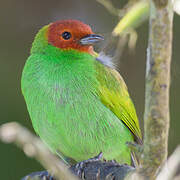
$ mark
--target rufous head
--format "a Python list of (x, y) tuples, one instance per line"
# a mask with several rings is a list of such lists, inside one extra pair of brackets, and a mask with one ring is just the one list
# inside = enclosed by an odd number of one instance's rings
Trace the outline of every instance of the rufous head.
[(93, 52), (93, 47), (92, 45), (97, 42), (103, 40), (103, 37), (99, 35), (94, 34), (89, 26), (85, 24), (80, 21), (76, 20), (61, 20), (50, 24), (47, 32), (48, 43), (58, 48), (66, 50), (73, 49), (80, 51), (85, 52), (92, 54)]

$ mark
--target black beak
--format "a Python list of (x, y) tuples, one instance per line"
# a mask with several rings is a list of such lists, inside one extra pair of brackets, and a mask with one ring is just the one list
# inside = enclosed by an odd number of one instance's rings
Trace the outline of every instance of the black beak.
[(86, 45), (91, 45), (97, 42), (104, 40), (104, 38), (102, 36), (94, 34), (90, 34), (86, 36), (82, 38), (81, 38), (79, 42), (81, 43), (79, 44)]

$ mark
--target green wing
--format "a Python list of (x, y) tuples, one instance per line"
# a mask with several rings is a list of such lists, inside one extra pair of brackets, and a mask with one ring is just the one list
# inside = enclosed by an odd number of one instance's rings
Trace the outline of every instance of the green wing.
[(120, 120), (124, 122), (124, 123), (130, 130), (133, 134), (137, 142), (141, 143), (142, 136), (141, 133), (138, 120), (135, 109), (134, 105), (129, 95), (128, 90), (125, 83), (123, 79), (117, 71), (113, 69), (98, 63), (96, 66), (97, 70), (97, 78), (100, 84), (99, 91), (100, 98), (103, 104), (111, 110)]

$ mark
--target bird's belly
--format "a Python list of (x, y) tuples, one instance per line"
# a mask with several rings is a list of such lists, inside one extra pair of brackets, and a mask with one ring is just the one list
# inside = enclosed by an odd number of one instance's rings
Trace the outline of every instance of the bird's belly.
[[(109, 159), (117, 159), (117, 157), (121, 156), (121, 162), (129, 163), (130, 159), (130, 152), (126, 145), (126, 141), (133, 141), (133, 138), (128, 128), (117, 117), (114, 113), (103, 104), (97, 96), (88, 92), (83, 93), (79, 92), (75, 95), (74, 92), (70, 92), (64, 91), (61, 96), (57, 95), (46, 95), (38, 90), (37, 95), (30, 98), (26, 100), (28, 108), (34, 128), (37, 133), (50, 148), (53, 152), (60, 152), (64, 155), (78, 161), (84, 160), (92, 157), (96, 155), (100, 152), (103, 152), (104, 158), (108, 160)], [(124, 161), (122, 157), (126, 157)]]
[(60, 152), (64, 155), (72, 158), (78, 161), (84, 160), (92, 157), (96, 155), (102, 151), (105, 159), (116, 159), (119, 155), (127, 156), (129, 162), (130, 153), (125, 143), (128, 141), (132, 141), (132, 136), (130, 132), (126, 126), (114, 115), (114, 113), (102, 104), (100, 100), (93, 96), (87, 98), (83, 97), (79, 97), (74, 99), (73, 100), (71, 96), (71, 101), (67, 103), (55, 102), (48, 103), (42, 107), (43, 106), (39, 106), (38, 114), (32, 117), (33, 124), (36, 130), (39, 135), (48, 145), (54, 152)]

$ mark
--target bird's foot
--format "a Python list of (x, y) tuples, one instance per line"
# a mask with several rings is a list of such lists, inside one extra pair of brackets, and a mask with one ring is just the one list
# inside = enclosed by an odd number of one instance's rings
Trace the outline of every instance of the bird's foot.
[(120, 164), (115, 160), (107, 160), (109, 161), (104, 160), (107, 162), (114, 164)]
[(79, 162), (76, 166), (77, 172), (77, 174), (81, 179), (83, 174), (84, 168), (85, 168), (87, 163), (96, 162), (101, 160), (103, 156), (103, 153), (101, 152), (96, 156), (87, 160), (81, 161), (83, 162)]
[(48, 171), (41, 171), (39, 172), (34, 172), (28, 175), (21, 179), (22, 180), (31, 180), (33, 178), (34, 179), (35, 178), (39, 180), (55, 180), (55, 178), (54, 178), (50, 175)]

